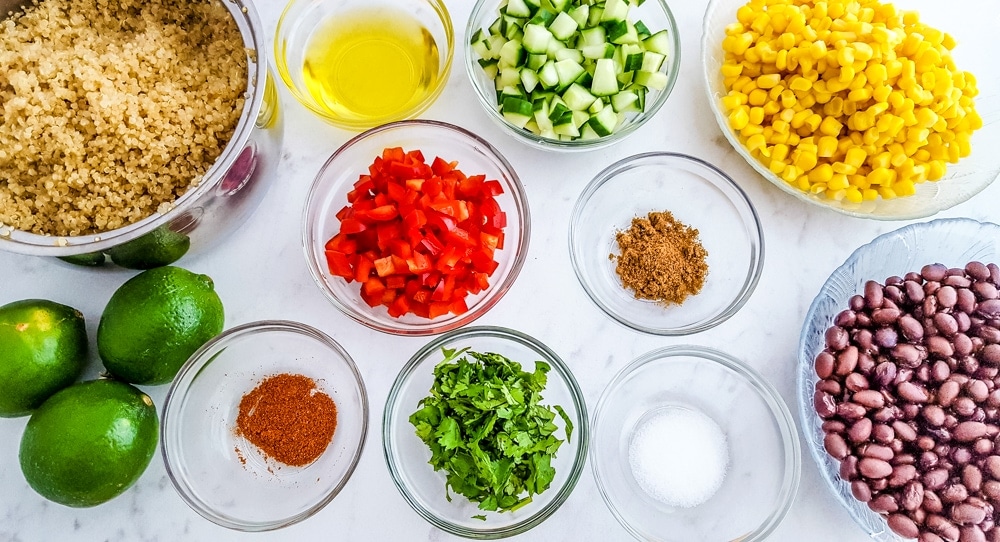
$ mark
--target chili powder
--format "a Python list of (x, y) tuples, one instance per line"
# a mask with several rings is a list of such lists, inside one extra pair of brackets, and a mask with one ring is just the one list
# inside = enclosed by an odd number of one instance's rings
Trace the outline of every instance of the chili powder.
[(304, 466), (316, 460), (325, 450), (331, 441), (337, 425), (337, 410), (334, 401), (317, 387), (315, 381), (303, 375), (280, 374), (264, 379), (255, 389), (244, 395), (240, 401), (236, 432), (258, 448), (268, 457), (289, 466)]

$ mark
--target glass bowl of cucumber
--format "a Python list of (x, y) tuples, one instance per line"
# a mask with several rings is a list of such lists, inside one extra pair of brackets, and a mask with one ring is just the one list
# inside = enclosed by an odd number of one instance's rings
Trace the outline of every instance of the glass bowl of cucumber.
[(519, 140), (537, 148), (568, 151), (592, 149), (614, 144), (637, 130), (657, 112), (670, 95), (680, 69), (680, 42), (675, 19), (665, 0), (637, 2), (630, 0), (609, 0), (599, 5), (583, 0), (477, 0), (466, 28), (466, 69), (481, 105), (490, 117)]

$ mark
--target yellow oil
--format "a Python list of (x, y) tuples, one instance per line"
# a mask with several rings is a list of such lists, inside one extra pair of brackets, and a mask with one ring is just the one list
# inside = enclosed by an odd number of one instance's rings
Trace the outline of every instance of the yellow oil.
[(314, 33), (308, 43), (303, 65), (306, 88), (320, 107), (349, 122), (361, 123), (400, 116), (417, 106), (434, 87), (440, 75), (438, 46), (429, 31), (411, 15), (396, 11), (372, 8), (360, 8), (347, 14), (326, 20)]

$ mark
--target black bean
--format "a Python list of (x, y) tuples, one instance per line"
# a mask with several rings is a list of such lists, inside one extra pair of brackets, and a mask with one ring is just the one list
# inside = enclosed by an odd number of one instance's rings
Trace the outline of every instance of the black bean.
[(939, 307), (947, 308), (951, 308), (955, 306), (957, 301), (957, 290), (952, 286), (941, 286), (935, 294), (937, 298)]
[(868, 309), (873, 310), (881, 307), (883, 299), (883, 286), (876, 281), (870, 280), (864, 284), (864, 293), (865, 305)]
[(947, 275), (948, 268), (942, 264), (938, 263), (926, 265), (921, 269), (920, 273), (924, 280), (929, 281), (942, 281)]
[(905, 538), (915, 538), (919, 535), (920, 531), (915, 522), (910, 518), (903, 514), (894, 513), (888, 516), (887, 523), (890, 529), (897, 534)]
[(981, 300), (990, 300), (997, 299), (998, 295), (998, 290), (996, 286), (989, 282), (975, 282), (970, 288), (977, 298)]
[(891, 348), (897, 345), (899, 337), (895, 329), (891, 327), (879, 327), (874, 334), (874, 342), (881, 348)]
[(849, 338), (848, 332), (843, 328), (839, 326), (832, 326), (825, 333), (826, 346), (830, 349), (838, 352), (846, 347), (847, 347)]
[(965, 271), (969, 276), (978, 281), (986, 281), (990, 279), (990, 270), (986, 265), (978, 261), (971, 261), (965, 265)]

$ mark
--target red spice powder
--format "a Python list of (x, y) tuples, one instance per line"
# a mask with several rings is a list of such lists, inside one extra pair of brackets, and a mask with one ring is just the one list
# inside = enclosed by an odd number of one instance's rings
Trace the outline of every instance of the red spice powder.
[(268, 457), (289, 466), (304, 466), (316, 460), (325, 450), (331, 441), (337, 425), (337, 410), (334, 401), (326, 394), (319, 390), (313, 380), (301, 375), (279, 374), (267, 378), (241, 399), (235, 432), (257, 447)]

